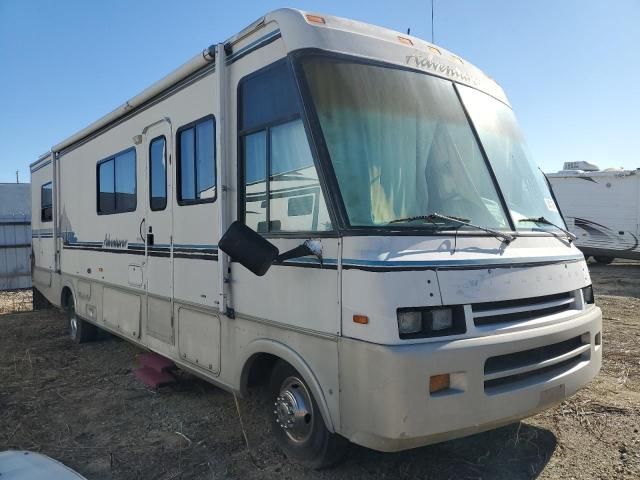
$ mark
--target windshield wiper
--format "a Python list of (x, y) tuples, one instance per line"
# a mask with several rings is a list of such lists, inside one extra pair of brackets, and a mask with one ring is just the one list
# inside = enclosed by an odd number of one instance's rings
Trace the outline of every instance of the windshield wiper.
[(536, 217), (520, 219), (519, 222), (528, 222), (544, 224), (552, 226), (564, 233), (567, 237), (568, 242), (571, 243), (577, 239), (576, 235), (565, 229), (553, 223), (544, 217), (542, 216), (536, 218)]
[(450, 215), (445, 215), (436, 212), (429, 214), (397, 219), (389, 222), (389, 224), (395, 223), (406, 222), (421, 220), (425, 220), (435, 225), (436, 225), (435, 219), (444, 220), (473, 228), (492, 234), (492, 235), (501, 239), (508, 244), (512, 242), (515, 238), (513, 235), (484, 227), (470, 223), (469, 220), (464, 218)]

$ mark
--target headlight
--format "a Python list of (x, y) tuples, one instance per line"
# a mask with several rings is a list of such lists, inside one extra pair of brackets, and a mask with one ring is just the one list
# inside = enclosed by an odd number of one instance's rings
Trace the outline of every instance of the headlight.
[(462, 306), (452, 306), (454, 307), (418, 308), (404, 308), (398, 309), (397, 315), (399, 334), (401, 339), (416, 338), (421, 338), (461, 334), (466, 332), (466, 325), (464, 315), (464, 311)]
[(582, 288), (582, 292), (583, 298), (585, 304), (593, 304), (595, 303), (592, 285), (588, 285), (587, 287)]
[(452, 328), (453, 326), (453, 311), (449, 308), (442, 309), (435, 309), (424, 313), (428, 313), (427, 319), (430, 323), (430, 329), (433, 331), (440, 331)]
[(403, 312), (398, 312), (398, 326), (401, 337), (403, 335), (416, 333), (422, 331), (422, 317), (420, 311), (407, 311)]

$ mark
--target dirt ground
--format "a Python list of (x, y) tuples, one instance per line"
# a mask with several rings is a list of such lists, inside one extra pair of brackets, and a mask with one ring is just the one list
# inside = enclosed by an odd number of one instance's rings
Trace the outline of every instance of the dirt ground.
[(26, 449), (41, 452), (65, 463), (90, 479), (299, 479), (361, 479), (365, 478), (410, 479), (640, 479), (640, 262), (617, 262), (608, 266), (591, 264), (597, 302), (604, 311), (604, 361), (601, 374), (587, 387), (556, 408), (522, 422), (476, 436), (395, 454), (383, 454), (352, 445), (343, 463), (329, 471), (308, 471), (289, 463), (277, 449), (268, 432), (264, 396), (257, 395), (238, 403), (249, 444), (247, 449), (233, 396), (185, 373), (179, 373), (179, 382), (154, 393), (137, 382), (132, 375), (140, 349), (112, 336), (90, 344), (77, 345), (68, 340), (64, 316), (52, 311), (0, 315), (0, 449)]

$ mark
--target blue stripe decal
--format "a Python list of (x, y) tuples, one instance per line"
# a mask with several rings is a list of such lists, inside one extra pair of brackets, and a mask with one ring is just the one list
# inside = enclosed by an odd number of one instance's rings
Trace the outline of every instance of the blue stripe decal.
[(219, 245), (213, 244), (215, 245), (199, 244), (174, 244), (174, 249), (175, 247), (180, 248), (196, 248), (217, 249)]
[(389, 268), (400, 267), (441, 267), (466, 265), (471, 266), (506, 264), (558, 262), (583, 260), (583, 255), (571, 255), (573, 256), (553, 257), (527, 257), (511, 258), (489, 259), (467, 259), (453, 260), (431, 261), (381, 261), (375, 260), (343, 259), (343, 266), (359, 266)]

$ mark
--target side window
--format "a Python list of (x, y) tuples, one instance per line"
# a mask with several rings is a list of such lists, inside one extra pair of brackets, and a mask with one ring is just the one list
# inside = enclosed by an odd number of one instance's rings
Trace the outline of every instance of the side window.
[(166, 164), (166, 140), (163, 135), (152, 140), (149, 146), (149, 179), (150, 183), (149, 188), (150, 196), (149, 200), (151, 210), (157, 211), (165, 209), (167, 204), (167, 187)]
[(102, 215), (135, 211), (137, 203), (136, 188), (136, 153), (134, 148), (132, 148), (100, 162), (97, 167), (97, 183), (98, 187), (97, 208), (98, 214)]
[(239, 88), (240, 131), (239, 136), (244, 187), (243, 200), (244, 221), (247, 226), (261, 233), (286, 232), (329, 231), (332, 227), (302, 120), (294, 82), (286, 62), (282, 60), (241, 82)]
[(52, 182), (48, 182), (41, 186), (41, 222), (47, 222), (52, 221)]
[(216, 197), (215, 135), (215, 122), (212, 116), (206, 118), (180, 128), (177, 133), (178, 151), (177, 163), (178, 167), (178, 204), (184, 205), (209, 202), (213, 202)]

